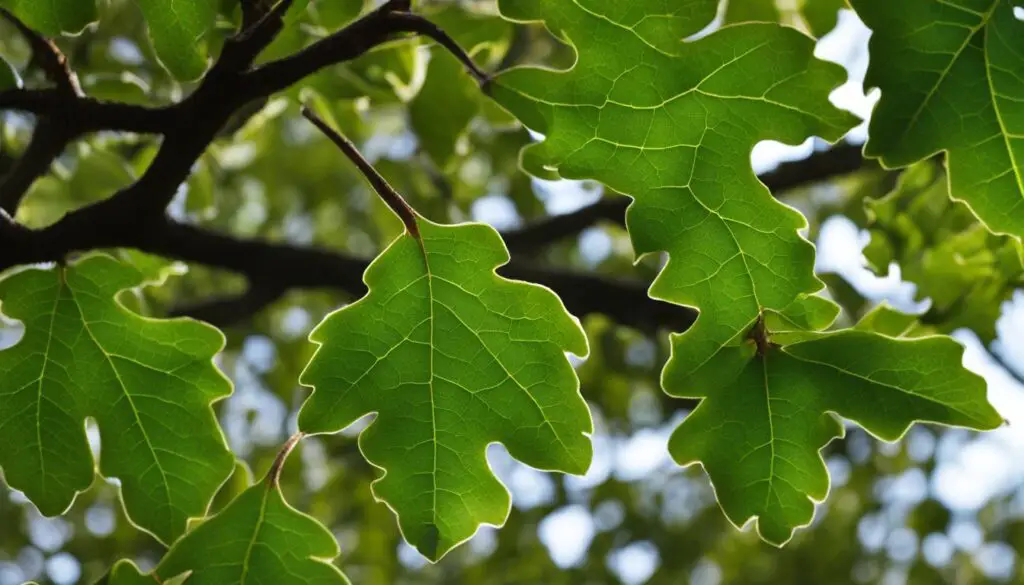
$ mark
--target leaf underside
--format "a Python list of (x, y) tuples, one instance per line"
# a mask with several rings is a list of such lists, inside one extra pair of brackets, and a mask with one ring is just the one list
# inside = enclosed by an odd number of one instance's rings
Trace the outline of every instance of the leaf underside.
[(24, 337), (16, 346), (0, 352), (0, 445), (0, 465), (10, 486), (22, 490), (44, 515), (53, 516), (66, 511), (78, 493), (93, 484), (95, 471), (85, 431), (85, 417), (93, 417), (99, 429), (101, 446), (99, 471), (103, 476), (119, 478), (125, 508), (132, 521), (168, 544), (184, 532), (189, 517), (203, 516), (214, 493), (231, 472), (233, 461), (210, 405), (231, 393), (231, 384), (210, 361), (225, 343), (217, 329), (188, 319), (149, 320), (127, 310), (115, 300), (119, 292), (143, 284), (145, 278), (137, 269), (104, 255), (92, 255), (65, 268), (31, 269), (15, 273), (0, 281), (0, 301), (5, 315), (25, 323)]
[(994, 232), (1024, 237), (1024, 87), (1024, 23), (1016, 19), (1013, 10), (1020, 0), (908, 0), (894, 3), (881, 0), (851, 0), (851, 4), (873, 32), (870, 42), (870, 63), (864, 87), (881, 89), (881, 98), (873, 114), (865, 154), (879, 159), (888, 167), (904, 167), (944, 150), (948, 155), (949, 178), (952, 197), (966, 202), (983, 222)]
[[(767, 138), (795, 144), (814, 134), (835, 141), (856, 122), (852, 116), (829, 105), (828, 95), (844, 78), (842, 67), (813, 59), (814, 40), (793, 29), (762, 23), (729, 26), (691, 43), (679, 40), (700, 31), (714, 16), (718, 2), (693, 0), (672, 3), (656, 0), (624, 3), (611, 0), (534, 0), (527, 2), (509, 0), (499, 4), (505, 16), (518, 20), (543, 20), (550, 29), (573, 44), (579, 57), (576, 66), (565, 73), (524, 67), (500, 75), (492, 88), (492, 95), (524, 123), (545, 136), (545, 141), (526, 150), (524, 157), (569, 179), (595, 179), (633, 198), (626, 223), (637, 254), (668, 251), (670, 260), (651, 288), (651, 296), (701, 310), (695, 326), (674, 340), (673, 359), (696, 372), (716, 351), (752, 323), (762, 309), (782, 310), (796, 299), (823, 288), (813, 273), (813, 247), (797, 233), (806, 223), (802, 215), (774, 200), (766, 187), (758, 181), (748, 162), (751, 149)], [(684, 389), (668, 387), (667, 392), (678, 395)]]
[(366, 458), (385, 473), (373, 486), (374, 494), (396, 512), (404, 537), (432, 561), (474, 534), (480, 524), (503, 525), (509, 511), (510, 496), (488, 467), (485, 452), (488, 443), (501, 442), (516, 459), (538, 468), (582, 474), (588, 468), (593, 450), (587, 435), (593, 430), (589, 412), (578, 391), (578, 380), (564, 352), (585, 356), (588, 351), (585, 334), (551, 291), (539, 286), (502, 279), (493, 271), (508, 261), (508, 254), (496, 231), (485, 225), (440, 226), (419, 218), (421, 241), (408, 234), (401, 235), (365, 272), (369, 295), (329, 316), (310, 336), (320, 347), (300, 380), (315, 390), (299, 414), (299, 429), (308, 433), (335, 433), (367, 414), (376, 413), (376, 420), (361, 434), (359, 444)]
[[(679, 464), (701, 463), (711, 479), (722, 510), (737, 527), (756, 517), (758, 533), (767, 541), (780, 546), (790, 539), (795, 528), (810, 524), (814, 511), (813, 501), (823, 501), (829, 489), (829, 475), (819, 452), (832, 439), (843, 435), (843, 425), (832, 413), (854, 421), (878, 438), (895, 442), (917, 420), (978, 429), (995, 429), (1003, 420), (985, 400), (985, 381), (961, 367), (963, 348), (950, 338), (934, 336), (915, 340), (894, 338), (863, 330), (849, 330), (828, 334), (817, 334), (802, 342), (772, 348), (760, 356), (750, 341), (721, 352), (708, 366), (734, 372), (735, 379), (697, 397), (705, 398), (670, 438), (669, 450)], [(674, 375), (670, 367), (665, 377)]]
[(814, 134), (835, 141), (855, 123), (853, 117), (830, 106), (827, 95), (843, 80), (842, 68), (813, 59), (814, 41), (792, 29), (764, 23), (728, 25), (697, 40), (681, 42), (712, 21), (717, 1), (507, 0), (499, 4), (504, 16), (521, 21), (543, 21), (554, 34), (576, 47), (578, 62), (565, 72), (526, 68), (514, 69), (496, 78), (491, 95), (544, 139), (524, 152), (524, 167), (545, 169), (567, 179), (595, 179), (634, 199), (626, 220), (636, 253), (667, 251), (670, 259), (650, 290), (654, 297), (701, 310), (694, 328), (673, 338), (672, 356), (661, 378), (664, 389), (673, 396), (704, 399), (671, 438), (670, 451), (679, 464), (702, 463), (726, 514), (737, 526), (757, 517), (760, 535), (778, 545), (813, 517), (813, 501), (825, 498), (829, 477), (818, 451), (843, 430), (834, 414), (852, 418), (883, 439), (896, 439), (915, 420), (990, 429), (1002, 421), (986, 401), (984, 383), (961, 366), (961, 348), (950, 339), (904, 340), (862, 330), (823, 334), (836, 317), (836, 306), (814, 295), (822, 286), (813, 273), (813, 247), (797, 234), (806, 224), (801, 214), (775, 201), (747, 164), (751, 150), (761, 139), (797, 143)]

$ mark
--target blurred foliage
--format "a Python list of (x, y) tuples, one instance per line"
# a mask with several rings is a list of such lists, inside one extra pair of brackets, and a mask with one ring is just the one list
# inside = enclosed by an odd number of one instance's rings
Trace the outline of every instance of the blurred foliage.
[[(709, 483), (700, 468), (678, 469), (667, 460), (666, 436), (692, 405), (659, 392), (659, 372), (669, 353), (666, 335), (649, 336), (594, 316), (584, 321), (593, 354), (579, 369), (583, 391), (596, 418), (595, 464), (585, 478), (539, 474), (512, 462), (500, 448), (489, 450), (491, 465), (514, 493), (512, 514), (503, 530), (486, 529), (436, 565), (429, 565), (402, 542), (393, 514), (369, 493), (376, 472), (357, 451), (354, 428), (341, 435), (304, 440), (280, 477), (285, 500), (329, 526), (342, 548), (337, 562), (354, 584), (682, 584), (970, 584), (1019, 582), (1024, 536), (1024, 489), (1012, 482), (974, 508), (954, 507), (933, 488), (942, 472), (975, 437), (963, 431), (917, 428), (900, 444), (885, 444), (856, 429), (824, 451), (833, 478), (830, 499), (818, 507), (815, 523), (781, 550), (762, 543), (751, 530), (735, 531), (718, 509)], [(531, 136), (461, 83), (446, 56), (416, 41), (391, 44), (349, 64), (325, 71), (252, 110), (221, 134), (171, 208), (175, 216), (241, 236), (317, 245), (369, 257), (388, 243), (401, 227), (331, 146), (297, 115), (300, 100), (315, 102), (358, 145), (419, 211), (432, 220), (454, 222), (480, 217), (506, 228), (548, 215), (548, 210), (591, 201), (601, 192), (591, 184), (549, 185), (518, 171), (519, 150)], [(945, 331), (965, 327), (990, 340), (1000, 304), (1020, 283), (1020, 252), (1005, 239), (983, 236), (962, 206), (948, 201), (942, 169), (928, 163), (912, 169), (891, 194), (892, 174), (873, 170), (781, 195), (809, 218), (812, 239), (831, 218), (842, 217), (871, 230), (870, 260), (883, 272), (894, 262), (933, 304), (928, 326)], [(213, 507), (223, 507), (256, 477), (265, 475), (279, 446), (293, 430), (296, 409), (309, 393), (296, 382), (314, 347), (305, 339), (315, 323), (350, 299), (331, 291), (293, 291), (250, 321), (227, 329), (228, 345), (218, 363), (237, 385), (234, 396), (216, 406), (231, 447), (242, 460)], [(113, 484), (98, 479), (62, 518), (43, 519), (20, 493), (0, 489), (0, 585), (94, 583), (120, 558), (130, 558), (147, 572), (165, 556), (165, 547), (127, 522)], [(172, 103), (190, 90), (159, 63), (140, 6), (127, 0), (99, 2), (100, 25), (57, 40), (91, 96), (157, 105)], [(137, 176), (154, 154), (155, 138), (101, 133), (78, 142), (31, 191), (17, 218), (30, 226), (48, 226), (69, 210), (107, 196)], [(510, 27), (495, 21), (492, 2), (421, 1), (490, 69), (531, 62), (564, 68), (574, 56), (539, 27)], [(538, 254), (537, 262), (649, 281), (659, 267), (656, 256), (635, 262), (623, 228), (603, 223)], [(201, 267), (172, 271), (168, 285), (133, 293), (130, 306), (151, 315), (241, 290), (241, 278)], [(321, 0), (308, 4), (263, 59), (294, 52), (354, 17), (353, 3)], [(29, 65), (29, 48), (12, 27), (0, 21), (0, 56), (30, 88), (44, 84), (41, 72)], [(0, 119), (0, 173), (26, 147), (32, 128), (31, 118), (6, 112)], [(836, 275), (826, 275), (830, 293), (855, 320), (872, 308), (870, 296)], [(239, 19), (236, 2), (223, 0), (203, 50), (214, 56)], [(125, 255), (149, 274), (167, 269), (170, 264), (138, 254)], [(17, 323), (0, 324), (0, 346), (12, 345), (20, 334)], [(580, 554), (551, 554), (579, 542)], [(10, 77), (0, 63), (0, 86)], [(865, 215), (862, 198), (874, 199)]]
[(993, 235), (971, 212), (967, 206), (950, 198), (946, 173), (935, 163), (924, 161), (903, 172), (896, 187), (889, 195), (867, 203), (871, 239), (864, 252), (872, 268), (879, 274), (885, 275), (893, 264), (898, 265), (904, 279), (917, 285), (917, 299), (931, 299), (931, 306), (924, 321), (936, 324), (936, 331), (947, 333), (960, 328), (970, 328), (987, 344), (994, 340), (1001, 307), (1024, 282), (1024, 249), (1017, 238)]

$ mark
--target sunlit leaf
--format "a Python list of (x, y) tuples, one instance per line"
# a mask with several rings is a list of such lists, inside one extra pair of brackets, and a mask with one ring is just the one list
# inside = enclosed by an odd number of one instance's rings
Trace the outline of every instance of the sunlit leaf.
[(63, 268), (31, 269), (13, 273), (0, 282), (0, 299), (5, 316), (24, 322), (24, 338), (12, 348), (0, 352), (0, 444), (0, 465), (10, 486), (22, 490), (45, 515), (58, 515), (68, 508), (78, 493), (93, 484), (95, 470), (85, 431), (85, 417), (96, 419), (101, 443), (99, 470), (103, 476), (120, 480), (125, 509), (134, 522), (169, 544), (184, 531), (189, 517), (202, 516), (215, 492), (231, 472), (232, 460), (209, 404), (231, 393), (231, 385), (210, 360), (225, 343), (220, 331), (191, 320), (149, 320), (128, 311), (114, 299), (120, 291), (144, 284), (142, 272), (106, 256), (94, 255)]
[(299, 414), (299, 429), (312, 434), (340, 431), (368, 413), (376, 413), (376, 419), (360, 437), (360, 448), (370, 462), (382, 469), (384, 475), (373, 484), (374, 494), (396, 511), (404, 537), (433, 561), (473, 534), (481, 524), (503, 525), (509, 511), (510, 496), (488, 467), (485, 453), (488, 443), (502, 442), (514, 458), (538, 468), (582, 474), (590, 464), (592, 423), (586, 406), (578, 392), (578, 380), (563, 352), (587, 355), (587, 341), (578, 323), (567, 313), (556, 296), (542, 287), (502, 279), (493, 271), (508, 261), (508, 254), (496, 231), (485, 225), (442, 226), (419, 219), (422, 242), (408, 233), (398, 238), (366, 271), (369, 295), (329, 317), (311, 335), (320, 347), (301, 380), (316, 389)]
[[(575, 68), (565, 73), (531, 68), (514, 69), (498, 77), (491, 93), (528, 126), (545, 136), (545, 140), (523, 153), (527, 164), (547, 168), (568, 179), (595, 179), (635, 199), (627, 214), (627, 225), (637, 254), (667, 251), (671, 259), (650, 290), (653, 297), (701, 309), (695, 327), (674, 340), (673, 361), (677, 370), (695, 373), (727, 342), (746, 329), (763, 309), (782, 310), (799, 297), (823, 287), (813, 274), (813, 247), (797, 233), (807, 223), (799, 213), (775, 201), (748, 165), (750, 150), (761, 140), (774, 139), (797, 144), (811, 134), (837, 140), (856, 120), (828, 103), (828, 94), (844, 77), (841, 67), (813, 59), (814, 40), (793, 29), (770, 24), (731, 25), (691, 43), (680, 41), (704, 28), (713, 19), (718, 4), (713, 0), (678, 3), (668, 13), (662, 0), (623, 3), (610, 0), (578, 2), (508, 0), (499, 4), (505, 16), (519, 20), (543, 19), (549, 28), (574, 45), (580, 57)], [(677, 395), (715, 382), (713, 378), (698, 380), (677, 377), (667, 391)]]
[(120, 561), (105, 580), (106, 585), (143, 585), (179, 583), (186, 585), (247, 585), (253, 583), (270, 583), (284, 585), (343, 585), (349, 583), (344, 575), (328, 561), (339, 555), (338, 545), (329, 531), (313, 518), (294, 509), (285, 501), (278, 487), (265, 480), (245, 490), (222, 511), (193, 529), (175, 544), (152, 572), (143, 575), (135, 564), (129, 561)]
[(968, 203), (981, 220), (995, 232), (1024, 236), (1024, 116), (1020, 105), (1024, 97), (1024, 24), (1012, 13), (1018, 0), (908, 0), (895, 3), (883, 0), (852, 0), (851, 4), (873, 32), (870, 43), (871, 60), (864, 87), (879, 87), (882, 95), (871, 119), (866, 155), (879, 158), (886, 166), (903, 167), (944, 150), (948, 153), (949, 178), (952, 196)]
[[(716, 355), (707, 366), (732, 372), (733, 380), (690, 397), (704, 399), (670, 438), (670, 453), (679, 464), (701, 463), (711, 479), (720, 507), (737, 527), (756, 517), (758, 533), (766, 540), (780, 546), (791, 538), (794, 529), (808, 524), (812, 519), (815, 501), (824, 501), (829, 489), (829, 473), (818, 451), (833, 439), (843, 435), (843, 426), (833, 414), (851, 419), (882, 440), (897, 441), (915, 421), (925, 421), (985, 430), (998, 427), (1003, 420), (985, 399), (985, 381), (961, 366), (963, 348), (950, 338), (899, 339), (861, 330), (847, 330), (784, 346), (772, 346), (769, 338), (759, 351), (755, 339), (744, 340)], [(669, 382), (678, 372), (670, 365), (664, 375)]]

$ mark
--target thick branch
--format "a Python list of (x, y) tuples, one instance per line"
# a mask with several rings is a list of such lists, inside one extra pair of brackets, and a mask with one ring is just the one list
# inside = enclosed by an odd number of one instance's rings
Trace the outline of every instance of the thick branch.
[[(625, 224), (625, 212), (630, 203), (628, 198), (603, 199), (575, 212), (545, 219), (506, 234), (506, 242), (511, 250), (522, 253), (533, 252), (561, 239), (572, 236), (602, 221)], [(857, 171), (864, 167), (865, 162), (859, 145), (843, 144), (826, 151), (816, 153), (803, 160), (783, 163), (774, 170), (760, 176), (761, 181), (775, 194)]]
[(0, 109), (20, 111), (42, 117), (51, 117), (58, 118), (70, 125), (79, 133), (93, 132), (103, 130), (159, 134), (174, 126), (176, 119), (176, 107), (150, 108), (142, 106), (102, 101), (87, 97), (75, 97), (70, 99), (53, 89), (32, 90), (28, 89), (13, 89), (0, 92)]
[(54, 160), (63, 152), (69, 140), (61, 130), (48, 122), (41, 122), (36, 128), (28, 146), (9, 173), (0, 178), (0, 209), (13, 216), (22, 199), (36, 180), (48, 172)]
[[(92, 212), (90, 216), (77, 216), (74, 222), (61, 222), (41, 231), (30, 231), (0, 218), (0, 270), (23, 264), (61, 260), (71, 252), (108, 248), (131, 248), (165, 257), (219, 268), (246, 275), (255, 292), (233, 299), (221, 299), (210, 305), (195, 307), (177, 312), (198, 316), (219, 325), (228, 325), (253, 314), (290, 289), (336, 289), (358, 298), (368, 290), (361, 277), (371, 260), (326, 250), (250, 240), (243, 240), (165, 219), (155, 224), (141, 224), (132, 220), (132, 214), (109, 209)], [(664, 327), (680, 332), (691, 326), (697, 314), (693, 310), (656, 301), (648, 297), (644, 283), (539, 267), (515, 259), (498, 271), (507, 277), (546, 285), (557, 293), (570, 311), (579, 316), (602, 312), (621, 324), (652, 332)]]
[(272, 94), (285, 89), (326, 67), (352, 60), (393, 38), (395, 34), (418, 32), (419, 23), (408, 20), (408, 14), (400, 11), (401, 3), (389, 2), (339, 31), (292, 55), (256, 68), (244, 78), (245, 87), (243, 91), (253, 98)]

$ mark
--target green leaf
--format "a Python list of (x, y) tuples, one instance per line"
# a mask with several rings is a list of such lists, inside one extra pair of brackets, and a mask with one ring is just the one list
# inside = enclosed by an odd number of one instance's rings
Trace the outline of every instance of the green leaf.
[[(491, 90), (495, 98), (531, 128), (546, 136), (544, 143), (526, 149), (523, 164), (543, 166), (568, 179), (595, 179), (635, 200), (626, 217), (635, 251), (640, 255), (667, 250), (671, 259), (650, 290), (652, 297), (701, 309), (694, 328), (674, 340), (673, 357), (677, 368), (695, 371), (766, 309), (782, 310), (802, 295), (822, 289), (813, 272), (813, 247), (797, 233), (807, 223), (801, 214), (775, 201), (747, 163), (752, 147), (766, 138), (798, 144), (811, 134), (835, 141), (856, 122), (852, 116), (829, 105), (828, 94), (845, 78), (841, 67), (813, 59), (814, 40), (793, 29), (770, 24), (731, 25), (693, 43), (679, 40), (699, 31), (714, 18), (718, 3), (711, 0), (680, 2), (668, 15), (662, 0), (565, 2), (554, 0), (507, 0), (499, 4), (505, 16), (519, 20), (543, 19), (550, 29), (573, 43), (580, 58), (574, 69), (563, 73), (531, 68), (514, 69), (498, 77)], [(685, 391), (680, 388), (667, 388), (671, 394)]]
[(445, 50), (436, 48), (432, 53), (424, 85), (409, 106), (410, 121), (425, 151), (440, 168), (444, 168), (455, 153), (456, 143), (480, 109), (480, 92), (475, 82), (467, 76), (461, 63)]
[(867, 204), (872, 238), (864, 253), (877, 272), (887, 273), (890, 262), (899, 263), (903, 279), (917, 284), (917, 299), (931, 301), (928, 321), (939, 332), (948, 333), (963, 327), (971, 328), (986, 345), (996, 337), (996, 323), (1000, 315), (1003, 302), (1010, 300), (1024, 274), (1017, 254), (1020, 244), (1016, 238), (993, 235), (980, 224), (966, 206), (950, 199), (947, 178), (937, 164), (925, 162), (915, 164), (902, 174), (898, 183), (891, 193)]
[(837, 24), (839, 11), (846, 6), (846, 0), (800, 0), (795, 4), (791, 2), (782, 3), (775, 0), (728, 0), (724, 20), (726, 24), (745, 22), (777, 22), (793, 26), (807, 31), (815, 37), (820, 38), (835, 28)]
[(77, 493), (92, 485), (95, 473), (84, 424), (86, 416), (95, 418), (101, 436), (100, 474), (119, 479), (125, 508), (132, 521), (166, 543), (172, 542), (185, 531), (188, 518), (203, 515), (218, 488), (231, 472), (233, 461), (209, 404), (230, 394), (231, 385), (210, 360), (223, 347), (224, 338), (217, 329), (188, 319), (151, 320), (129, 312), (114, 299), (119, 292), (142, 284), (145, 276), (133, 267), (103, 255), (92, 255), (65, 268), (31, 269), (13, 273), (0, 282), (4, 314), (25, 324), (24, 338), (15, 346), (0, 353), (0, 445), (0, 465), (10, 486), (23, 491), (45, 516), (59, 515), (71, 505)]
[(835, 29), (838, 23), (839, 10), (849, 7), (846, 0), (804, 0), (801, 9), (803, 18), (806, 23), (811, 34), (817, 38), (821, 37)]
[[(410, 121), (424, 149), (436, 164), (443, 169), (454, 154), (457, 141), (466, 131), (470, 123), (481, 109), (484, 98), (475, 80), (467, 74), (464, 66), (446, 50), (436, 46), (431, 55), (424, 84), (409, 106)], [(456, 6), (449, 6), (430, 15), (431, 20), (448, 32), (469, 54), (481, 62), (485, 57), (490, 65), (506, 52), (511, 38), (512, 26), (498, 17), (478, 14)]]
[(80, 32), (89, 24), (97, 19), (98, 14), (95, 0), (54, 0), (50, 1), (30, 0), (0, 0), (0, 6), (8, 9), (21, 19), (26, 25), (39, 32), (51, 37), (66, 33), (74, 34)]
[(338, 30), (359, 16), (366, 4), (365, 0), (333, 0), (331, 1), (320, 1), (313, 3), (313, 10), (315, 14), (315, 21), (330, 31)]
[(903, 167), (942, 151), (948, 152), (949, 179), (953, 198), (965, 201), (991, 231), (1024, 236), (1024, 117), (1019, 103), (1024, 99), (1024, 23), (1016, 19), (1012, 11), (1018, 0), (908, 0), (895, 3), (882, 0), (852, 0), (852, 5), (873, 32), (870, 43), (871, 61), (864, 87), (879, 87), (882, 95), (872, 117), (865, 155), (879, 158), (888, 167)]
[(155, 51), (160, 61), (174, 77), (180, 80), (193, 80), (199, 78), (207, 68), (207, 58), (205, 45), (201, 41), (207, 32), (213, 27), (217, 13), (216, 3), (206, 0), (139, 0), (139, 4), (146, 20)]
[(0, 91), (10, 89), (14, 89), (22, 87), (22, 81), (14, 68), (7, 61), (0, 57)]
[(374, 494), (397, 513), (403, 536), (424, 555), (434, 561), (473, 534), (481, 524), (503, 525), (510, 509), (510, 496), (490, 470), (484, 453), (488, 444), (501, 441), (514, 458), (534, 467), (580, 474), (589, 467), (592, 449), (588, 436), (593, 427), (586, 404), (578, 393), (578, 380), (563, 352), (584, 356), (588, 351), (585, 333), (552, 292), (540, 286), (502, 279), (493, 272), (510, 258), (497, 232), (485, 225), (442, 226), (419, 219), (422, 242), (409, 234), (401, 235), (367, 270), (365, 279), (370, 291), (366, 297), (328, 317), (310, 336), (320, 346), (300, 381), (316, 389), (299, 414), (299, 428), (306, 433), (331, 433), (341, 430), (368, 413), (376, 413), (376, 420), (360, 437), (359, 445), (366, 458), (385, 474), (373, 484)]
[[(771, 346), (760, 353), (751, 339), (721, 352), (708, 365), (732, 372), (734, 379), (705, 393), (692, 393), (690, 397), (704, 399), (671, 437), (669, 448), (674, 459), (682, 465), (701, 463), (711, 479), (718, 501), (730, 521), (738, 527), (755, 517), (759, 535), (779, 547), (790, 539), (795, 528), (810, 524), (814, 511), (813, 501), (824, 501), (829, 489), (829, 476), (819, 451), (832, 439), (843, 435), (843, 426), (833, 413), (852, 420), (882, 440), (895, 441), (915, 422), (925, 421), (978, 429), (996, 429), (1003, 420), (986, 401), (984, 380), (961, 367), (963, 348), (950, 338), (898, 339), (860, 330), (845, 330), (783, 347)], [(664, 374), (670, 381), (677, 373), (671, 366)]]
[(921, 326), (916, 316), (900, 312), (883, 302), (872, 309), (855, 325), (854, 329), (882, 334), (891, 337), (920, 337), (934, 333)]
[(145, 575), (130, 561), (120, 561), (115, 565), (106, 581), (107, 585), (144, 585), (182, 583), (186, 585), (243, 585), (251, 583), (322, 585), (345, 585), (349, 580), (328, 560), (339, 556), (338, 545), (329, 531), (313, 518), (294, 509), (285, 501), (278, 487), (265, 480), (247, 489), (222, 511), (192, 530), (175, 544), (152, 572)]

